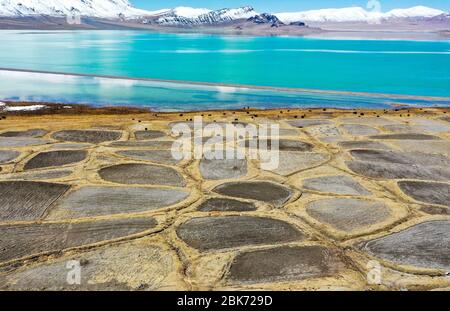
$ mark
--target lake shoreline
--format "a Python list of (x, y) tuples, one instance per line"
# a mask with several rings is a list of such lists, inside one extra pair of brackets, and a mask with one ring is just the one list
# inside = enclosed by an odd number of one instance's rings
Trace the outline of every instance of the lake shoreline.
[[(13, 101), (0, 101), (8, 107), (16, 107), (17, 110), (11, 111), (5, 111), (0, 104), (0, 118), (3, 116), (15, 116), (22, 117), (62, 115), (74, 116), (107, 115), (111, 116), (118, 115), (152, 115), (158, 117), (167, 117), (180, 116), (184, 117), (205, 116), (222, 116), (225, 114), (254, 116), (263, 115), (267, 117), (274, 117), (282, 115), (285, 117), (291, 116), (295, 119), (301, 119), (306, 117), (336, 114), (339, 115), (345, 114), (354, 115), (361, 117), (373, 115), (378, 116), (388, 114), (401, 115), (406, 113), (411, 114), (430, 112), (446, 115), (450, 115), (450, 107), (443, 106), (423, 107), (412, 107), (405, 105), (393, 105), (389, 108), (354, 108), (350, 107), (346, 108), (312, 107), (291, 108), (287, 107), (281, 108), (269, 108), (263, 109), (251, 107), (245, 107), (233, 109), (214, 109), (192, 110), (166, 111), (155, 111), (150, 108), (140, 107), (118, 106), (106, 106), (98, 107), (94, 105), (41, 102)], [(36, 107), (43, 106), (42, 108), (36, 109), (26, 109), (26, 107)]]

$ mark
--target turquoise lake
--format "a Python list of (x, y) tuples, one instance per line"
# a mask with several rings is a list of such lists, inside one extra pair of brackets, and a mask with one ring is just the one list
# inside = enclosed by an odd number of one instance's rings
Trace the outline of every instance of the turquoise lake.
[[(0, 68), (136, 78), (171, 80), (180, 81), (175, 83), (55, 75), (23, 73), (4, 71), (0, 73), (0, 100), (42, 100), (99, 105), (121, 105), (148, 106), (158, 110), (180, 110), (226, 108), (237, 108), (248, 105), (261, 108), (334, 106), (342, 108), (365, 107), (385, 107), (393, 103), (403, 103), (415, 105), (450, 105), (450, 41), (333, 40), (292, 37), (250, 37), (185, 34), (162, 34), (140, 31), (0, 31)], [(322, 94), (299, 91), (279, 92), (276, 88), (304, 89), (438, 97), (444, 98), (434, 101), (358, 95), (326, 93)], [(204, 86), (184, 83), (186, 81), (229, 84), (236, 87)], [(238, 87), (239, 85), (270, 87), (266, 90)]]

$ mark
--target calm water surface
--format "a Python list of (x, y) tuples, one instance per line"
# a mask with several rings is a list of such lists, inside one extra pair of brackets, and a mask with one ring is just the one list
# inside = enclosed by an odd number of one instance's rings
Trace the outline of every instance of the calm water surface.
[[(446, 97), (450, 97), (450, 41), (385, 41), (363, 40), (330, 40), (289, 37), (248, 37), (178, 34), (162, 34), (139, 31), (0, 31), (0, 68), (6, 68), (71, 73), (231, 84), (327, 90)], [(127, 80), (108, 81), (104, 79), (74, 77), (63, 79), (59, 76), (50, 77), (45, 75), (3, 72), (1, 76), (0, 99), (44, 99), (52, 101), (85, 102), (101, 105), (107, 104), (146, 105), (161, 109), (187, 110), (197, 108), (226, 108), (248, 105), (257, 106), (261, 108), (311, 106), (363, 107), (368, 106), (384, 107), (399, 100), (388, 98), (381, 99), (324, 94), (311, 94), (243, 89), (203, 87), (183, 84), (139, 82)], [(424, 105), (447, 105), (449, 101), (445, 99), (437, 102), (407, 100), (407, 104)]]

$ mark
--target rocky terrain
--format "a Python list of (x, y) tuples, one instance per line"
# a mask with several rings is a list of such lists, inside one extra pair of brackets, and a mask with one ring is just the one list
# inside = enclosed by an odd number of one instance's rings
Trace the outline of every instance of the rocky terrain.
[[(450, 288), (450, 254), (450, 156), (450, 109), (426, 108), (372, 111), (302, 110), (261, 111), (251, 110), (186, 113), (78, 114), (3, 114), (0, 121), (0, 290), (231, 290), (254, 289), (292, 290), (426, 290)], [(176, 160), (169, 151), (176, 137), (171, 129), (180, 124), (192, 126), (191, 119), (201, 114), (205, 123), (230, 124), (279, 124), (279, 166), (266, 171), (259, 160), (247, 158), (239, 160)], [(73, 262), (80, 263), (81, 283), (72, 285), (67, 282)], [(242, 139), (231, 148), (251, 147), (249, 140)]]

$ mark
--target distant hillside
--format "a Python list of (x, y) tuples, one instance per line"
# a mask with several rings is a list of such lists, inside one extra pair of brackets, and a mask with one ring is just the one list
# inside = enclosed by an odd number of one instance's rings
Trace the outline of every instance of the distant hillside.
[(446, 12), (422, 6), (405, 9), (397, 9), (385, 13), (368, 11), (359, 7), (278, 13), (259, 13), (250, 6), (212, 10), (205, 8), (180, 7), (150, 11), (139, 9), (132, 6), (128, 0), (0, 0), (0, 29), (148, 29), (156, 31), (179, 32), (194, 32), (257, 35), (302, 35), (321, 32), (345, 31), (358, 32), (376, 31), (383, 32), (436, 32), (446, 37), (450, 28), (450, 15)]

